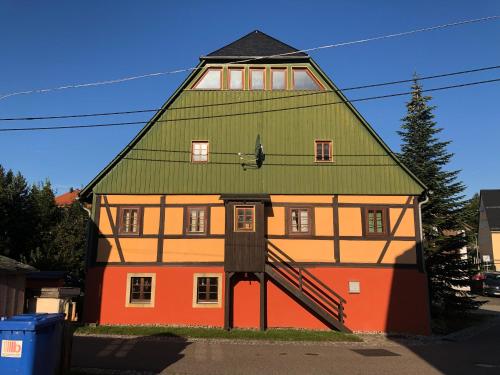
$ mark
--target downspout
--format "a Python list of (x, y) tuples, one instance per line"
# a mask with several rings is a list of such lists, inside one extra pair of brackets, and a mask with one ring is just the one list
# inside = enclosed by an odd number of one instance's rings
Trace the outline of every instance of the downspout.
[(422, 215), (422, 206), (427, 203), (429, 202), (429, 195), (433, 194), (432, 193), (432, 191), (426, 192), (428, 191), (424, 192), (425, 199), (423, 201), (419, 201), (419, 205), (418, 203), (419, 209), (419, 223), (420, 233), (419, 233), (422, 249), (422, 260), (423, 258), (423, 234)]

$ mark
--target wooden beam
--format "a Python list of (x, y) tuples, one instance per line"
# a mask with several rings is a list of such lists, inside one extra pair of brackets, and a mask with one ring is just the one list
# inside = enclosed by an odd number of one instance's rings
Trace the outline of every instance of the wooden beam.
[(231, 277), (232, 277), (234, 273), (232, 272), (225, 272), (225, 283), (224, 306), (224, 329), (229, 331), (232, 327), (231, 321), (232, 316), (231, 312), (232, 304), (232, 298)]
[(334, 261), (338, 263), (339, 262), (341, 261), (340, 256), (340, 244), (339, 221), (339, 207), (338, 194), (333, 197), (333, 221), (334, 229), (333, 227), (334, 233)]
[(261, 273), (255, 274), (258, 276), (260, 284), (260, 329), (261, 331), (265, 331), (267, 327), (267, 294), (266, 277), (264, 272), (259, 272)]
[(162, 262), (163, 260), (163, 253), (164, 239), (165, 233), (164, 235), (165, 219), (165, 208), (166, 196), (162, 195), (160, 199), (160, 212), (158, 237), (157, 246), (157, 262)]

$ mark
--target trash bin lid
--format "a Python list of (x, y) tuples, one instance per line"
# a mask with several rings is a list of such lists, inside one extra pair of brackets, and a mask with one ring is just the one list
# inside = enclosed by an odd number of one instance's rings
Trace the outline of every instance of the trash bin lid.
[(60, 321), (64, 320), (64, 314), (60, 313), (35, 313), (31, 314), (22, 314), (10, 317), (6, 319), (2, 318), (0, 321), (0, 331), (5, 330), (15, 330), (34, 331), (43, 327), (55, 324)]

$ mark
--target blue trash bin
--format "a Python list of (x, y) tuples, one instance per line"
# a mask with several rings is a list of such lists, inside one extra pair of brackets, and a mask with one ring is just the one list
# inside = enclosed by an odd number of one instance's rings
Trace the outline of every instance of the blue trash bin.
[(1, 342), (0, 365), (0, 374), (41, 375), (55, 375), (59, 370), (61, 355), (62, 335), (64, 319), (64, 314), (44, 314), (23, 314), (0, 320), (0, 336)]

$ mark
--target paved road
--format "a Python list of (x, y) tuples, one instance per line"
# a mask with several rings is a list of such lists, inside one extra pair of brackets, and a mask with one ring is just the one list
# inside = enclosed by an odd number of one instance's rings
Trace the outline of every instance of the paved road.
[[(313, 374), (318, 375), (347, 374), (410, 374), (452, 374), (463, 375), (500, 374), (500, 321), (496, 320), (486, 327), (467, 338), (467, 335), (446, 341), (419, 343), (414, 341), (403, 343), (371, 337), (364, 343), (327, 343), (323, 344), (222, 342), (196, 341), (169, 341), (163, 338), (148, 337), (136, 339), (85, 337), (75, 337), (73, 365), (77, 367), (95, 367), (121, 370), (134, 369), (153, 373), (193, 375), (286, 374)], [(500, 310), (500, 298), (484, 306), (485, 310), (496, 311)]]

